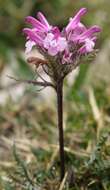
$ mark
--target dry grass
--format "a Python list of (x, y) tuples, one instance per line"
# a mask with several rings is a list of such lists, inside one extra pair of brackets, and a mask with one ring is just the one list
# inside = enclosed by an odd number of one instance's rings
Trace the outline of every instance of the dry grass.
[[(0, 116), (0, 121), (1, 125), (0, 130), (0, 159), (1, 189), (7, 189), (10, 183), (9, 190), (18, 189), (16, 190), (29, 189), (35, 188), (33, 189), (47, 190), (64, 190), (62, 189), (68, 190), (70, 189), (77, 190), (81, 189), (88, 190), (100, 189), (109, 190), (109, 173), (108, 168), (110, 167), (109, 163), (110, 155), (110, 144), (109, 137), (101, 144), (96, 145), (104, 135), (108, 133), (110, 124), (109, 111), (109, 101), (106, 95), (106, 91), (101, 94), (106, 103), (97, 102), (99, 93), (102, 89), (94, 89), (90, 88), (87, 92), (83, 92), (83, 98), (78, 100), (68, 98), (68, 94), (66, 94), (67, 98), (65, 105), (64, 121), (65, 131), (65, 147), (66, 169), (65, 177), (61, 184), (59, 181), (59, 166), (58, 143), (58, 137), (56, 125), (56, 112), (54, 102), (47, 105), (45, 101), (40, 100), (40, 96), (36, 99), (30, 95), (23, 97), (21, 102), (17, 104), (10, 102), (5, 107), (1, 107)], [(101, 178), (100, 163), (101, 161), (102, 167), (106, 167), (102, 171), (105, 172), (103, 179)], [(13, 145), (17, 147), (14, 155), (13, 153)], [(99, 145), (101, 150), (97, 153), (97, 148)], [(25, 173), (25, 172), (29, 174), (29, 180)], [(72, 169), (75, 173), (75, 177), (73, 174)], [(88, 162), (88, 165), (84, 164)]]

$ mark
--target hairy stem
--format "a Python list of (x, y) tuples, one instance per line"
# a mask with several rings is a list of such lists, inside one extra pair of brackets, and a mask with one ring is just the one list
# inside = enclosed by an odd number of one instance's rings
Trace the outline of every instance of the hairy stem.
[(61, 182), (64, 177), (65, 171), (65, 165), (64, 150), (64, 141), (63, 126), (63, 80), (59, 82), (57, 82), (57, 106), (58, 118), (58, 122), (59, 138), (59, 145), (60, 159), (61, 175)]

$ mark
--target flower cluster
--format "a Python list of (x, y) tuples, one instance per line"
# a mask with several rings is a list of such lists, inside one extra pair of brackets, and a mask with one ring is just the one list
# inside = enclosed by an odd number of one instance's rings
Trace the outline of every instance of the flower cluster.
[(37, 47), (47, 54), (52, 57), (60, 57), (61, 63), (64, 64), (69, 64), (74, 63), (74, 58), (78, 56), (79, 57), (83, 55), (91, 53), (94, 49), (96, 40), (97, 38), (96, 34), (101, 31), (100, 27), (98, 26), (93, 26), (89, 28), (85, 27), (80, 21), (82, 16), (86, 14), (87, 11), (86, 8), (81, 8), (76, 15), (72, 18), (70, 18), (70, 20), (67, 26), (66, 26), (61, 32), (57, 26), (51, 26), (41, 12), (38, 12), (37, 16), (38, 20), (30, 16), (26, 17), (25, 22), (31, 24), (33, 28), (24, 28), (23, 31), (26, 34), (27, 38), (26, 47), (26, 51), (27, 53), (31, 51), (33, 46)]

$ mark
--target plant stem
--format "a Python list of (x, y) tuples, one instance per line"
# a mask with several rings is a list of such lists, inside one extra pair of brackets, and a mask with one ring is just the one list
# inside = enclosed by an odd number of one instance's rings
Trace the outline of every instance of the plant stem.
[(65, 171), (65, 165), (64, 150), (64, 141), (63, 126), (63, 80), (59, 81), (61, 82), (57, 82), (57, 106), (58, 118), (58, 122), (59, 138), (59, 148), (60, 156), (60, 160), (61, 174), (60, 172), (61, 176), (61, 182), (64, 177)]
[(9, 78), (14, 80), (19, 83), (24, 83), (31, 84), (39, 86), (47, 87), (51, 87), (55, 89), (55, 87), (51, 82), (45, 81), (44, 82), (33, 80), (17, 79), (11, 76), (6, 76)]

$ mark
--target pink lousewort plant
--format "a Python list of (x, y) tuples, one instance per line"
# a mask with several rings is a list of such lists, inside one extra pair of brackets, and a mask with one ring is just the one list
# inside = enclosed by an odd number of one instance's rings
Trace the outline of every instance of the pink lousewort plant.
[(95, 45), (97, 38), (97, 34), (101, 31), (100, 27), (95, 25), (89, 28), (84, 25), (81, 21), (82, 16), (84, 16), (87, 12), (87, 8), (81, 8), (76, 14), (73, 18), (70, 18), (69, 22), (65, 28), (61, 31), (57, 26), (50, 25), (44, 15), (39, 11), (37, 15), (37, 19), (30, 16), (26, 17), (25, 21), (33, 27), (29, 28), (24, 28), (23, 31), (26, 36), (27, 41), (25, 45), (26, 49), (26, 53), (29, 53), (33, 47), (38, 49), (44, 56), (46, 60), (42, 60), (38, 58), (29, 57), (28, 62), (35, 64), (37, 68), (40, 64), (45, 73), (51, 77), (51, 83), (43, 80), (43, 82), (33, 81), (27, 81), (30, 83), (43, 86), (45, 87), (49, 86), (54, 87), (57, 93), (57, 98), (58, 118), (59, 140), (60, 153), (61, 173), (61, 180), (63, 179), (65, 171), (64, 145), (63, 130), (63, 105), (62, 101), (63, 95), (63, 81), (66, 75), (78, 66), (81, 62), (81, 58), (94, 53), (95, 51)]

